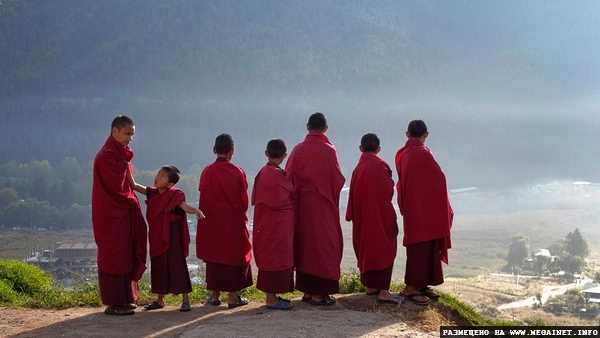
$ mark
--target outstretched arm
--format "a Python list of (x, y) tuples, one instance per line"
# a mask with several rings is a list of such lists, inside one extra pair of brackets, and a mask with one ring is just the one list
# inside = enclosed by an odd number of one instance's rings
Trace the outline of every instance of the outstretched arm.
[(198, 219), (203, 219), (206, 217), (205, 216), (202, 211), (194, 207), (192, 207), (185, 202), (181, 202), (179, 205), (180, 208), (186, 212), (191, 214), (195, 214), (196, 215)]
[(127, 174), (127, 180), (131, 188), (136, 191), (140, 193), (145, 195), (147, 192), (147, 191), (146, 187), (136, 183), (132, 175), (131, 176), (131, 172), (128, 167)]

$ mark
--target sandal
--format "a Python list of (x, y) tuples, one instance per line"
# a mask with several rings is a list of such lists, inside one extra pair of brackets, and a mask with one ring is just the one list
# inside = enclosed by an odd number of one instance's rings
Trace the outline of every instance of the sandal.
[(436, 293), (433, 289), (429, 287), (426, 287), (419, 290), (419, 291), (429, 298), (432, 299), (436, 300), (436, 299), (440, 298), (440, 294)]
[(186, 312), (191, 311), (191, 306), (189, 302), (182, 302), (182, 303), (179, 310), (181, 312)]
[(221, 301), (218, 299), (214, 300), (213, 301), (212, 296), (209, 296), (206, 302), (208, 304), (216, 306), (221, 305)]
[(404, 304), (406, 300), (405, 299), (404, 297), (400, 295), (396, 295), (391, 299), (377, 299), (377, 302), (381, 304), (388, 304), (397, 305)]
[(305, 294), (305, 295), (302, 296), (301, 301), (304, 302), (309, 302), (311, 298), (311, 296)]
[(329, 295), (325, 296), (324, 296), (321, 301), (316, 301), (311, 298), (309, 301), (309, 304), (313, 305), (322, 306), (326, 306), (333, 305), (336, 303), (336, 299), (333, 297)]
[(132, 315), (135, 313), (133, 309), (130, 309), (126, 307), (122, 307), (108, 306), (104, 311), (105, 314), (112, 315)]
[(152, 301), (152, 302), (144, 307), (147, 310), (154, 310), (164, 308), (164, 305), (162, 305), (156, 301)]
[(277, 301), (276, 305), (266, 305), (267, 309), (284, 310), (288, 310), (292, 308), (293, 306), (293, 304), (288, 300), (278, 297), (278, 301)]
[(282, 297), (279, 296), (277, 297), (278, 301), (282, 301), (284, 302), (291, 303), (291, 300), (282, 298)]
[(238, 302), (236, 303), (228, 303), (228, 308), (233, 309), (231, 308), (235, 308), (246, 305), (249, 303), (249, 300), (238, 295)]
[[(427, 296), (420, 292), (415, 292), (410, 294), (406, 294), (403, 292), (399, 294), (401, 296), (417, 305), (424, 306), (428, 305), (432, 302), (431, 301)], [(421, 297), (425, 299), (426, 300), (420, 300), (416, 297)]]
[(365, 292), (366, 295), (371, 296), (378, 295), (380, 292), (380, 290), (374, 290), (376, 291), (369, 292)]

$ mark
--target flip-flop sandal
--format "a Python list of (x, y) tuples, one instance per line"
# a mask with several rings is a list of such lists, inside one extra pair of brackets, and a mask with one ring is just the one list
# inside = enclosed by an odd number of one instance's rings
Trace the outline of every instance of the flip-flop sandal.
[(246, 305), (249, 303), (249, 300), (245, 298), (238, 295), (238, 302), (236, 303), (228, 303), (228, 308), (233, 309), (231, 308), (235, 308)]
[(294, 305), (290, 302), (284, 299), (278, 297), (278, 301), (277, 301), (276, 305), (266, 305), (267, 309), (284, 310), (288, 310), (292, 308), (293, 306)]
[(208, 304), (215, 306), (221, 305), (221, 301), (219, 299), (215, 300), (212, 299), (212, 296), (209, 296), (206, 302)]
[(365, 292), (366, 295), (371, 296), (378, 295), (380, 292), (380, 290), (374, 290), (376, 291), (369, 292)]
[[(406, 299), (417, 305), (424, 306), (428, 306), (431, 302), (431, 301), (427, 296), (420, 292), (416, 292), (409, 294), (401, 293), (400, 295), (404, 297)], [(420, 300), (415, 297), (423, 297), (427, 300)]]
[(287, 299), (285, 299), (281, 297), (277, 296), (279, 297), (277, 297), (278, 301), (282, 301), (287, 303), (291, 303), (291, 300)]
[(164, 308), (164, 305), (162, 305), (155, 301), (152, 301), (152, 302), (144, 307), (147, 310), (154, 310)]
[(393, 297), (395, 298), (389, 299), (377, 299), (377, 302), (381, 304), (387, 304), (398, 305), (403, 304), (405, 303), (405, 299), (404, 297), (400, 295), (397, 295)]
[(433, 300), (440, 298), (440, 294), (436, 293), (433, 289), (429, 287), (426, 287), (421, 289), (418, 291), (422, 293), (426, 296), (431, 299), (435, 299)]
[(301, 301), (304, 302), (310, 302), (311, 297), (309, 296), (302, 296)]
[(323, 297), (321, 301), (316, 301), (311, 298), (309, 301), (309, 304), (319, 306), (326, 306), (333, 305), (336, 303), (336, 299), (333, 297), (328, 295), (328, 296)]
[(104, 313), (110, 315), (132, 315), (136, 312), (132, 310), (134, 309), (130, 309), (122, 307), (116, 307), (110, 306), (105, 309)]
[(182, 302), (182, 303), (179, 309), (180, 312), (186, 312), (191, 311), (191, 306), (189, 302)]

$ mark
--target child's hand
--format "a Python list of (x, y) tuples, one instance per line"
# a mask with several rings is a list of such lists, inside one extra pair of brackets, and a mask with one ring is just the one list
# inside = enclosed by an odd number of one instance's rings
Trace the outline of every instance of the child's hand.
[(196, 215), (198, 219), (204, 219), (205, 217), (205, 216), (201, 210), (197, 209), (195, 209), (194, 212)]

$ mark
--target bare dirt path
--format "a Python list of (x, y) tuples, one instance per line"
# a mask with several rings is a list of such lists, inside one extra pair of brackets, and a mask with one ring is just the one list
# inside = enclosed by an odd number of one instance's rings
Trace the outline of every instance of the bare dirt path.
[(441, 314), (433, 307), (420, 307), (409, 303), (398, 306), (388, 306), (378, 305), (373, 298), (362, 295), (346, 295), (338, 297), (338, 304), (330, 307), (317, 307), (295, 300), (293, 309), (288, 311), (267, 310), (262, 303), (252, 302), (247, 306), (231, 310), (225, 306), (215, 307), (195, 303), (191, 312), (179, 312), (177, 306), (170, 306), (154, 311), (137, 310), (134, 316), (110, 316), (102, 313), (103, 308), (72, 308), (61, 310), (0, 308), (0, 336), (31, 337), (98, 337), (102, 336), (137, 337), (222, 337), (226, 336), (247, 337), (338, 337), (432, 337), (434, 332), (438, 332), (440, 325), (461, 325), (448, 318), (448, 314)]

